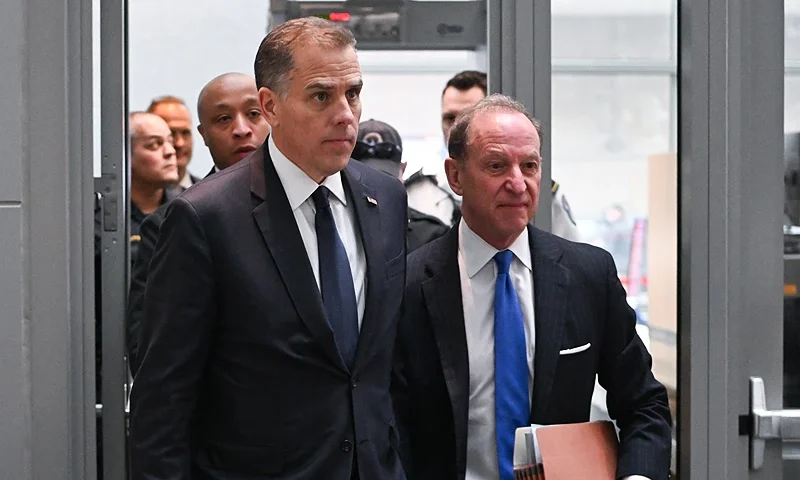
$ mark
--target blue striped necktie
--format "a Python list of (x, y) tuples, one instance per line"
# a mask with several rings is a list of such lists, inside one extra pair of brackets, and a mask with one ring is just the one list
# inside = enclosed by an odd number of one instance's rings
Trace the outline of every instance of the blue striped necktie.
[(521, 307), (509, 273), (510, 264), (513, 258), (513, 253), (507, 249), (496, 254), (494, 258), (498, 268), (495, 290), (494, 311), (495, 321), (494, 325), (495, 357), (495, 402), (496, 436), (500, 480), (513, 480), (513, 452), (515, 432), (516, 428), (528, 425), (530, 415), (526, 340)]

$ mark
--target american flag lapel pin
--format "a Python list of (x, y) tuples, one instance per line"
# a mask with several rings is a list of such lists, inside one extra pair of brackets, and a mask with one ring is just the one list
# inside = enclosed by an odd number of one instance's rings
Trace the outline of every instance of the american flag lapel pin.
[(367, 202), (373, 205), (377, 206), (378, 204), (376, 200), (370, 196), (366, 196), (366, 198)]

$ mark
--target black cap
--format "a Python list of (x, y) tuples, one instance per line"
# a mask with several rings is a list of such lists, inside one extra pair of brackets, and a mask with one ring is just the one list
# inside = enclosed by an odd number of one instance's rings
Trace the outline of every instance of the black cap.
[[(356, 145), (353, 154), (353, 158), (371, 167), (398, 178), (401, 173), (402, 151), (402, 141), (398, 132), (392, 126), (380, 121), (371, 119), (360, 123), (357, 139), (362, 145)], [(375, 149), (365, 148), (364, 143), (368, 146), (379, 147)]]

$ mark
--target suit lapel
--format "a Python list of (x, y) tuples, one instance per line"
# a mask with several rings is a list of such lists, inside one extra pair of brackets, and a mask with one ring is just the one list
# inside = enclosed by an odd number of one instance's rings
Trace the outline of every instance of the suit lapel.
[(439, 351), (444, 376), (452, 407), (456, 443), (457, 465), (466, 465), (466, 445), (469, 404), (469, 363), (458, 260), (458, 227), (454, 227), (445, 235), (440, 248), (429, 251), (426, 266), (426, 270), (431, 277), (422, 284), (424, 298), (429, 314), (434, 335)]
[(280, 275), (299, 316), (333, 362), (343, 370), (347, 370), (337, 348), (331, 327), (328, 323), (321, 297), (316, 286), (316, 282), (306, 250), (283, 186), (278, 176), (268, 152), (266, 141), (263, 147), (250, 157), (251, 179), (251, 192), (255, 198), (256, 207), (253, 211), (253, 215)]
[(569, 273), (566, 268), (558, 264), (561, 254), (560, 249), (552, 237), (529, 225), (529, 234), (533, 263), (535, 330), (534, 384), (531, 406), (531, 423), (546, 423), (546, 408), (547, 408), (559, 358), (559, 353), (568, 300)]
[(365, 364), (369, 358), (374, 343), (372, 339), (378, 324), (383, 320), (378, 314), (380, 307), (380, 300), (385, 282), (385, 260), (381, 250), (383, 243), (380, 216), (380, 208), (375, 200), (376, 196), (373, 189), (361, 181), (362, 177), (358, 170), (348, 165), (342, 173), (342, 178), (346, 188), (350, 193), (350, 200), (353, 204), (367, 263), (365, 310), (362, 321), (354, 365), (356, 371)]

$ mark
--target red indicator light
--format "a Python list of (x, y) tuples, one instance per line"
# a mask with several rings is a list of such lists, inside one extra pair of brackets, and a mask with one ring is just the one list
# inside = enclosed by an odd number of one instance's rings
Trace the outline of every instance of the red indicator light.
[(329, 18), (332, 21), (341, 22), (345, 22), (349, 21), (351, 16), (350, 13), (346, 12), (334, 12), (330, 13)]

